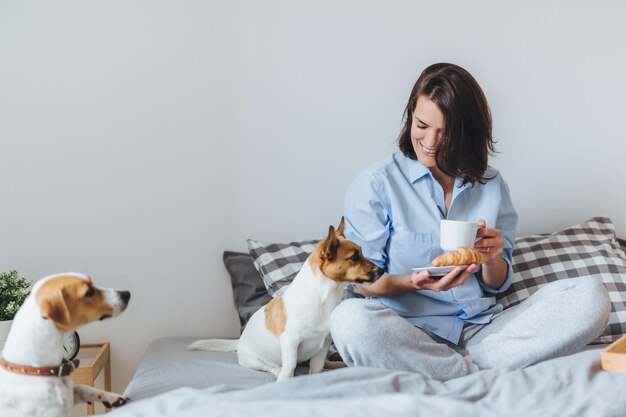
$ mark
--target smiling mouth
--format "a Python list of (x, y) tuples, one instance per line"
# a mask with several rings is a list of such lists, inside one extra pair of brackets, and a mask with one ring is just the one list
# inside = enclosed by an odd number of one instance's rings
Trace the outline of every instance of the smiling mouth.
[(420, 145), (424, 153), (428, 156), (434, 156), (435, 154), (436, 148), (431, 148), (427, 147), (420, 142)]

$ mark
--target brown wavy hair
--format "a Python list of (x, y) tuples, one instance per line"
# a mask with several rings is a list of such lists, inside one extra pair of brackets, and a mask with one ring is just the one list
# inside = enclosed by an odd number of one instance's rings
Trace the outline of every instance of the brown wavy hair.
[(400, 150), (409, 158), (418, 160), (410, 137), (414, 110), (419, 96), (423, 96), (434, 102), (444, 115), (444, 129), (442, 137), (436, 147), (435, 159), (438, 167), (444, 174), (462, 179), (464, 184), (477, 182), (484, 183), (494, 177), (485, 177), (489, 155), (496, 153), (492, 133), (492, 117), (486, 98), (480, 86), (470, 73), (457, 65), (446, 63), (438, 63), (428, 67), (421, 73), (412, 90), (404, 114), (404, 124), (398, 140)]

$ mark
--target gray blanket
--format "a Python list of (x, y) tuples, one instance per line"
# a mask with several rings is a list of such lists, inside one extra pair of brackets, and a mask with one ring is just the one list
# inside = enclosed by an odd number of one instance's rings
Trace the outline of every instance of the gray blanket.
[(110, 417), (147, 417), (166, 416), (189, 417), (222, 416), (270, 417), (291, 416), (426, 416), (430, 417), (489, 416), (559, 416), (594, 417), (605, 416), (626, 417), (626, 374), (603, 372), (599, 365), (600, 351), (596, 349), (544, 362), (522, 370), (493, 369), (445, 382), (439, 382), (411, 373), (371, 368), (346, 368), (310, 376), (304, 376), (280, 383), (271, 383), (248, 389), (235, 388), (223, 385), (204, 389), (183, 388), (131, 403), (109, 414)]

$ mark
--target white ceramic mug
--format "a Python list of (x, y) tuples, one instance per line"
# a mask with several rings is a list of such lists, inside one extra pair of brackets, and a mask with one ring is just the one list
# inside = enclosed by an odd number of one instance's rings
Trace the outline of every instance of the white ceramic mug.
[(478, 224), (473, 222), (450, 220), (441, 220), (440, 225), (440, 247), (445, 251), (453, 251), (461, 247), (473, 248), (475, 242), (477, 238)]

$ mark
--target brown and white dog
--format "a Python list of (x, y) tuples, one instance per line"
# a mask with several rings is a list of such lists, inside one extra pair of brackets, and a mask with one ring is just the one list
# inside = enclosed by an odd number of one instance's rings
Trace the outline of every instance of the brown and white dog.
[(348, 284), (371, 281), (379, 277), (384, 271), (365, 258), (358, 245), (344, 238), (344, 221), (342, 217), (338, 230), (330, 226), (328, 236), (318, 244), (283, 295), (275, 298), (253, 315), (247, 324), (239, 340), (213, 339), (196, 341), (188, 347), (197, 350), (228, 351), (237, 350), (239, 364), (246, 367), (271, 372), (277, 376), (277, 381), (292, 377), (297, 364), (310, 359), (310, 373), (319, 373), (324, 367), (330, 344), (329, 318), (334, 308), (341, 302), (344, 289)]
[(4, 347), (0, 361), (0, 416), (31, 417), (39, 416), (54, 417), (70, 417), (74, 403), (89, 402), (102, 402), (108, 407), (116, 407), (126, 403), (127, 399), (119, 395), (83, 385), (74, 385), (69, 374), (73, 369), (73, 365), (63, 360), (63, 336), (81, 325), (94, 321), (116, 316), (126, 309), (130, 296), (130, 292), (97, 288), (88, 276), (76, 273), (63, 273), (46, 277), (37, 282), (16, 315)]

